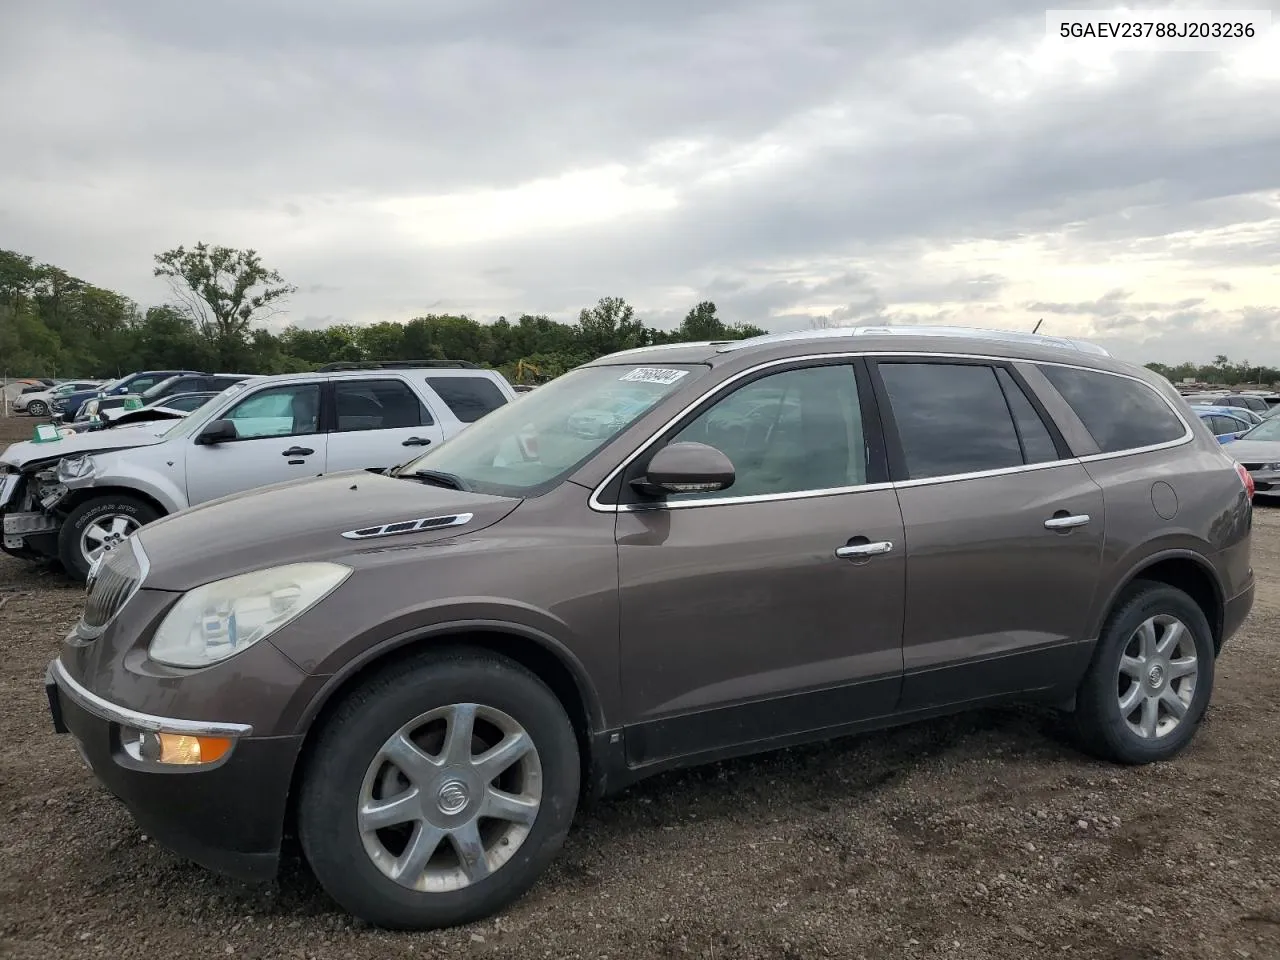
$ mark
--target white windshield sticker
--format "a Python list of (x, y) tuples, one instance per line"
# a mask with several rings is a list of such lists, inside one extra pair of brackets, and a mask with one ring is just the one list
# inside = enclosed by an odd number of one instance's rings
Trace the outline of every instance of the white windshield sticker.
[(651, 383), (663, 385), (670, 385), (687, 375), (688, 371), (675, 369), (639, 367), (618, 378), (623, 382), (634, 382)]

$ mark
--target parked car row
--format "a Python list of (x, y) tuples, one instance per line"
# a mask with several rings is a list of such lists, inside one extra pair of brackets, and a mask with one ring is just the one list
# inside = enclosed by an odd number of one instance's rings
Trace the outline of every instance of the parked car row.
[(34, 417), (45, 417), (50, 414), (56, 402), (64, 400), (70, 396), (96, 390), (103, 382), (90, 380), (67, 381), (53, 386), (35, 386), (26, 388), (12, 402), (12, 409), (17, 412), (24, 412)]
[[(30, 441), (11, 445), (0, 457), (0, 507), (4, 552), (32, 559), (58, 559), (71, 575), (84, 580), (93, 562), (143, 524), (194, 505), (259, 486), (352, 469), (386, 469), (404, 461), (427, 446), (439, 443), (517, 396), (501, 374), (466, 364), (350, 364), (317, 373), (264, 377), (178, 373), (129, 377), (85, 402), (108, 414), (107, 404), (148, 398), (133, 392), (147, 379), (152, 396), (164, 401), (173, 385), (234, 378), (231, 384), (177, 422), (153, 422), (127, 428), (76, 431), (53, 442)], [(127, 414), (143, 420), (147, 406)]]
[(1250, 556), (1253, 480), (1222, 446), (1167, 382), (1088, 343), (1022, 334), (908, 326), (815, 331), (639, 349), (597, 359), (520, 397), (497, 374), (470, 369), (361, 369), (243, 381), (168, 429), (128, 428), (12, 447), (1, 457), (6, 550), (63, 556), (67, 567), (90, 573), (84, 613), (44, 681), (55, 729), (73, 736), (98, 779), (123, 800), (150, 837), (207, 867), (257, 881), (275, 876), (285, 834), (295, 834), (318, 882), (346, 910), (376, 925), (420, 929), (480, 920), (524, 894), (557, 854), (581, 802), (665, 770), (1008, 701), (1035, 700), (1065, 712), (1083, 747), (1116, 763), (1170, 760), (1193, 740), (1212, 693), (1216, 658), (1249, 613), (1255, 591)]
[(135, 398), (131, 395), (125, 395), (137, 400), (139, 405), (135, 407), (95, 409), (95, 415), (67, 424), (59, 424), (59, 431), (65, 435), (146, 424), (159, 420), (179, 419), (193, 412), (213, 398), (218, 396), (220, 392), (206, 391), (165, 396), (148, 403), (143, 403), (143, 397)]

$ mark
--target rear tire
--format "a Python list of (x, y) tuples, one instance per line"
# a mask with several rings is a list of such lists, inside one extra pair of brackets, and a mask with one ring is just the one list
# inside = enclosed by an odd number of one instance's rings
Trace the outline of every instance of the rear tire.
[(48, 415), (49, 411), (49, 407), (44, 401), (34, 400), (29, 403), (26, 409), (28, 414), (33, 417), (44, 417)]
[[(348, 695), (319, 731), (301, 780), (298, 811), (299, 836), (307, 860), (324, 890), (345, 910), (374, 925), (395, 929), (433, 929), (485, 918), (520, 898), (535, 882), (563, 844), (576, 810), (580, 783), (579, 753), (575, 733), (559, 700), (543, 682), (518, 664), (484, 650), (431, 651), (380, 672)], [(481, 765), (481, 758), (496, 753), (499, 743), (515, 757), (505, 766)]]
[(92, 549), (94, 544), (100, 543), (107, 549), (117, 548), (124, 538), (140, 527), (159, 518), (161, 514), (147, 502), (122, 494), (108, 494), (87, 500), (76, 507), (67, 515), (58, 533), (58, 556), (67, 574), (80, 583), (85, 581), (93, 560)]
[(1075, 733), (1082, 748), (1100, 758), (1124, 764), (1142, 764), (1169, 759), (1183, 750), (1195, 735), (1212, 694), (1216, 652), (1209, 624), (1199, 605), (1185, 592), (1161, 583), (1139, 580), (1122, 595), (1102, 630), (1093, 659), (1078, 690), (1074, 718)]

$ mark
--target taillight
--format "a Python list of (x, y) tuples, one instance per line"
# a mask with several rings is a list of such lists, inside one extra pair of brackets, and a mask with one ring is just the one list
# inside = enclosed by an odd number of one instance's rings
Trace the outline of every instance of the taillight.
[(1249, 498), (1252, 499), (1255, 493), (1255, 484), (1253, 478), (1241, 463), (1237, 462), (1235, 466), (1236, 471), (1242, 482)]

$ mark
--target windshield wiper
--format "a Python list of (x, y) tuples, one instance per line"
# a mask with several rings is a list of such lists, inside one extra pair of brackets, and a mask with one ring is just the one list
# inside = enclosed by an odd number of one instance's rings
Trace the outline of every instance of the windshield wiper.
[(460, 479), (454, 474), (428, 469), (419, 469), (407, 475), (426, 483), (462, 491), (466, 489)]

